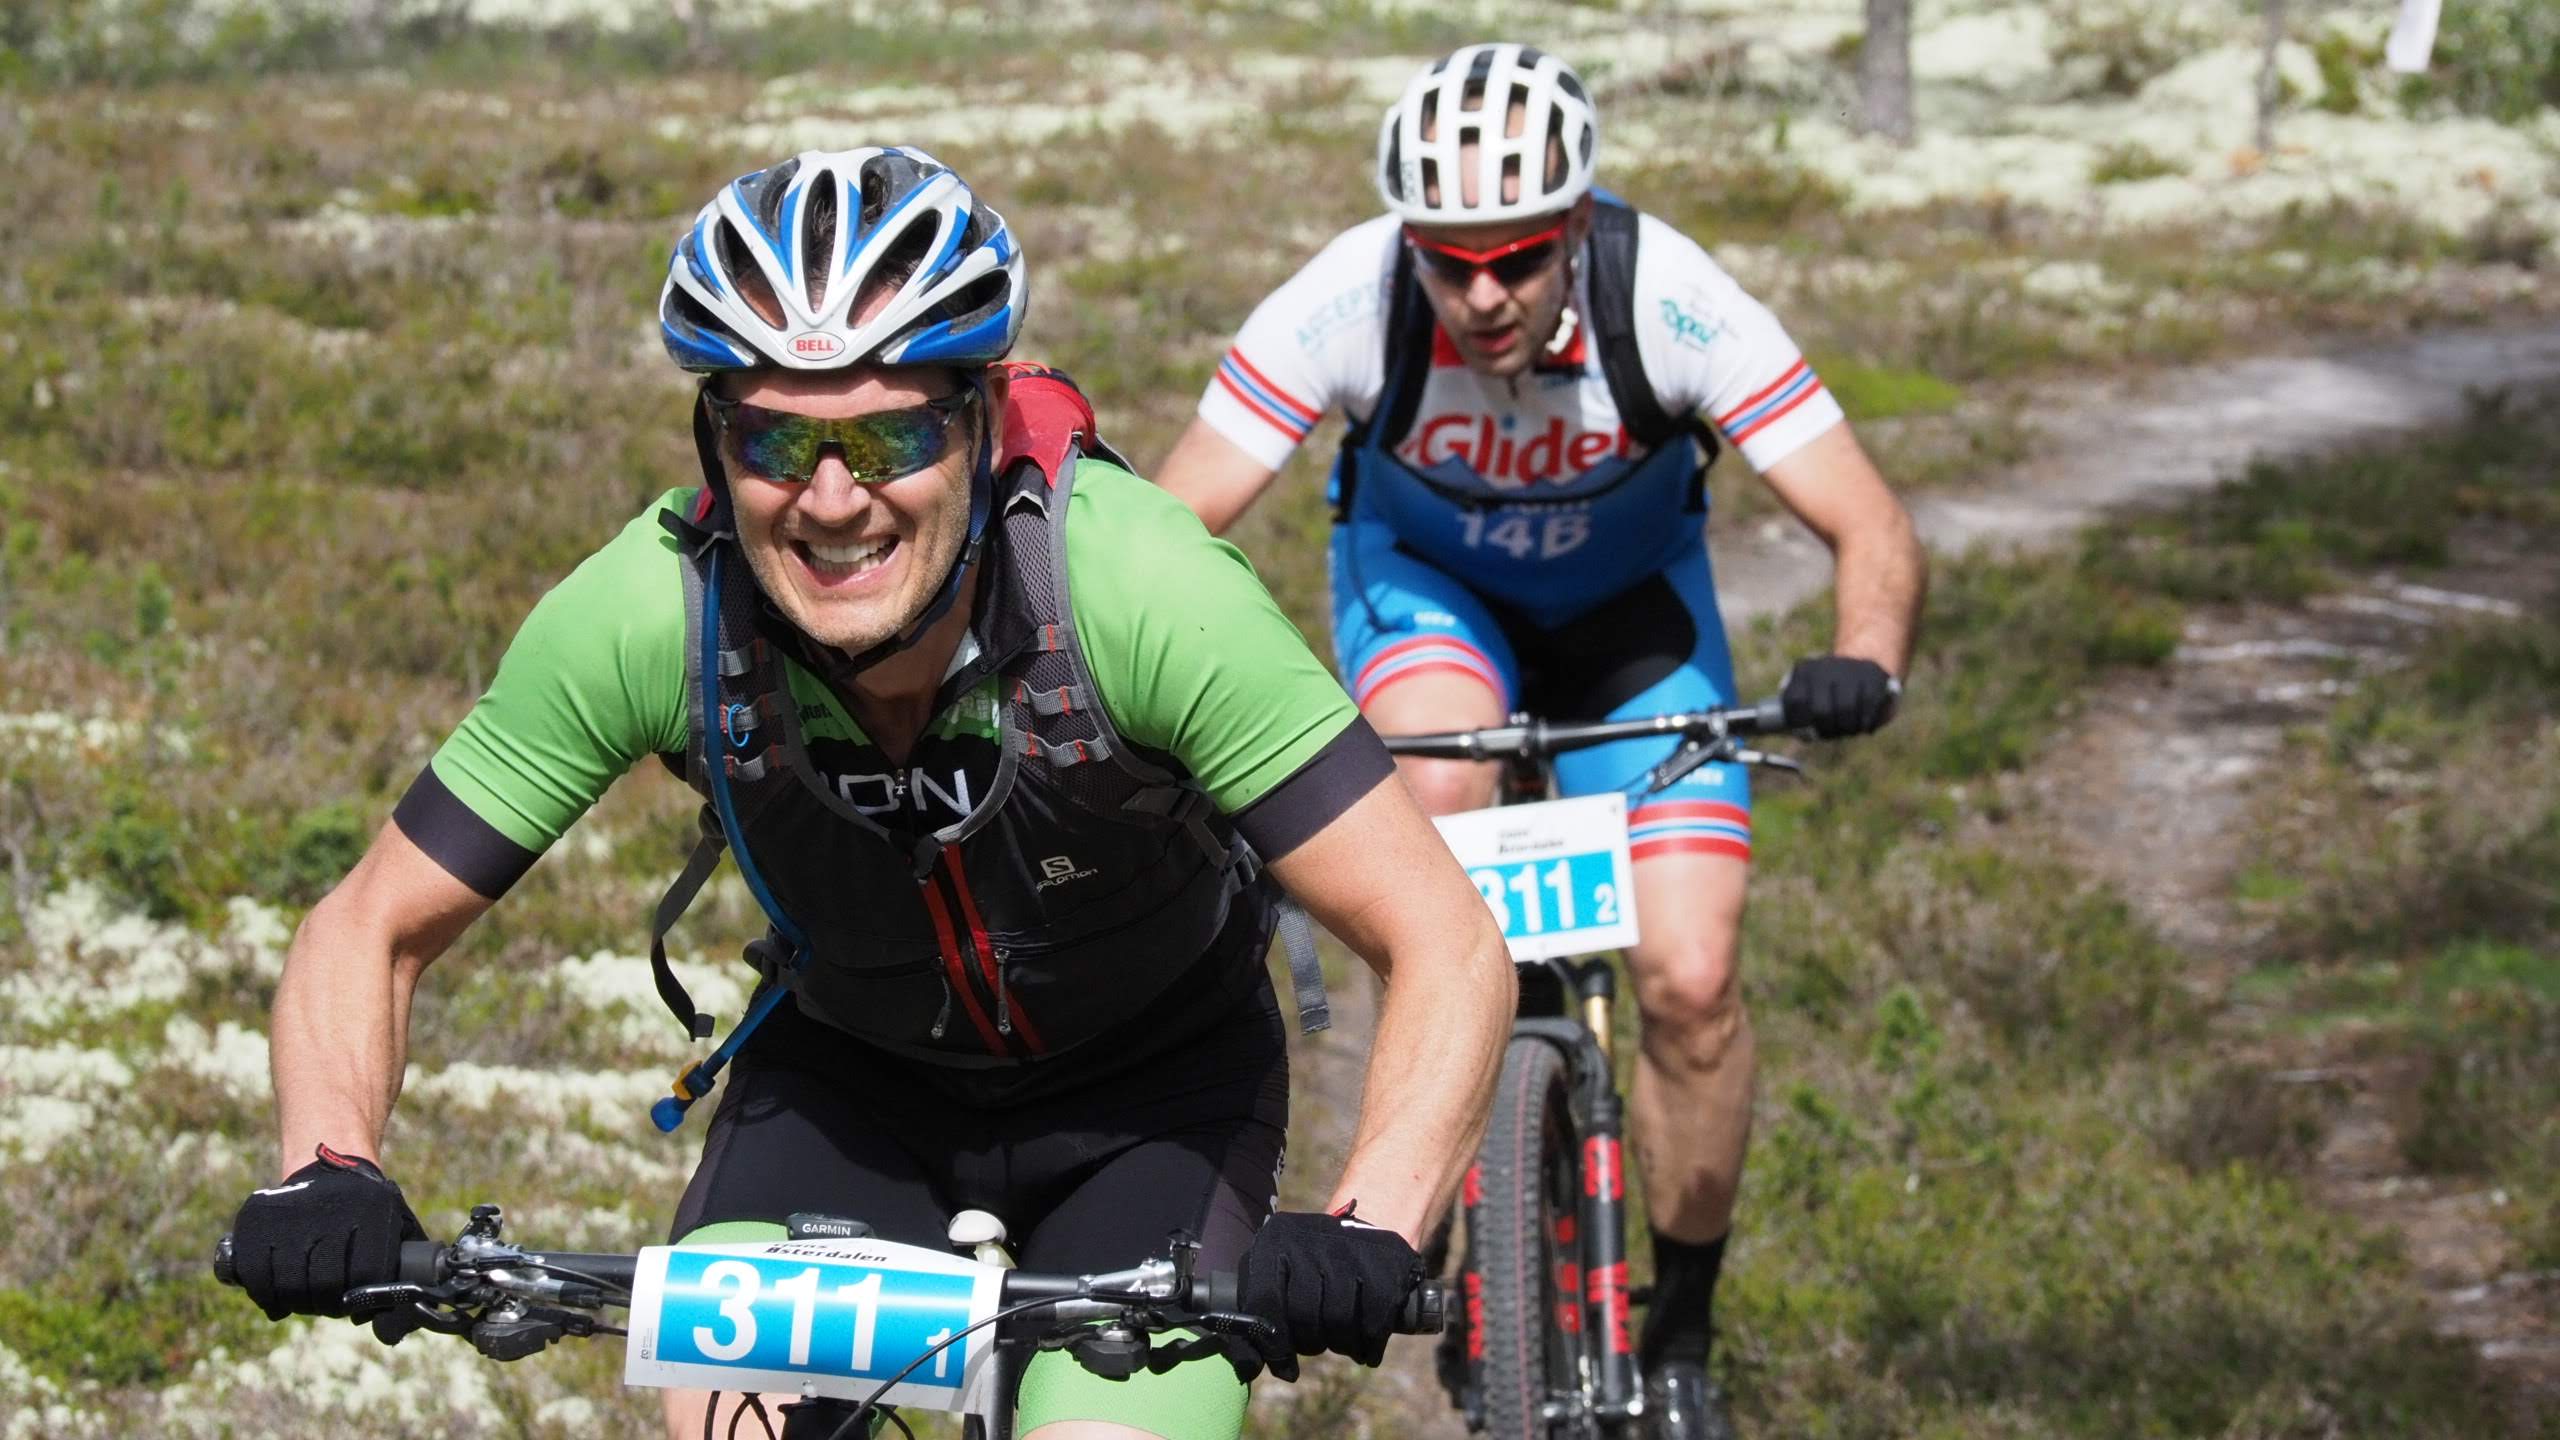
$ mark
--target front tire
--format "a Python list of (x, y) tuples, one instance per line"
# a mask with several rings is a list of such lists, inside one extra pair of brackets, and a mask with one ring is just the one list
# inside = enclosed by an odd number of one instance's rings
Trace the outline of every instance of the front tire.
[(1549, 1402), (1581, 1393), (1584, 1373), (1581, 1272), (1576, 1232), (1578, 1178), (1566, 1059), (1556, 1047), (1538, 1039), (1515, 1038), (1507, 1051), (1486, 1136), (1465, 1200), (1469, 1256), (1464, 1280), (1469, 1359), (1486, 1434), (1497, 1440), (1543, 1440), (1581, 1428), (1550, 1424)]

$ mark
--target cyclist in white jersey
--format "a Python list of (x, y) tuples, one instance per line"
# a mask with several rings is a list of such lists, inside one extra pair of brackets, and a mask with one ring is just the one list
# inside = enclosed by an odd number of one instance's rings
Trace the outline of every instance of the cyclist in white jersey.
[[(1704, 542), (1704, 470), (1722, 437), (1834, 552), (1837, 616), (1832, 651), (1793, 666), (1784, 685), (1789, 722), (1830, 738), (1874, 730), (1893, 713), (1925, 589), (1925, 561), (1907, 514), (1860, 447), (1841, 410), (1777, 320), (1688, 238), (1592, 187), (1596, 123), (1587, 92), (1560, 60), (1516, 44), (1463, 48), (1418, 75), (1381, 125), (1377, 180), (1391, 213), (1344, 231), (1251, 314), (1158, 478), (1217, 531), (1234, 522), (1329, 411), (1350, 422), (1331, 477), (1333, 626), (1341, 673), (1377, 729), (1392, 735), (1495, 725), (1517, 710), (1579, 719), (1732, 702), (1734, 685)], [(1627, 789), (1643, 941), (1628, 954), (1644, 1030), (1631, 1113), (1654, 1231), (1655, 1292), (1639, 1347), (1655, 1404), (1722, 1424), (1705, 1372), (1711, 1316), (1749, 1125), (1754, 1043), (1735, 973), (1750, 848), (1749, 783), (1740, 766), (1709, 765), (1663, 793), (1636, 785), (1671, 742), (1641, 740), (1579, 753), (1556, 767), (1565, 795)], [(1491, 764), (1406, 759), (1404, 775), (1434, 814), (1490, 805), (1497, 777)]]

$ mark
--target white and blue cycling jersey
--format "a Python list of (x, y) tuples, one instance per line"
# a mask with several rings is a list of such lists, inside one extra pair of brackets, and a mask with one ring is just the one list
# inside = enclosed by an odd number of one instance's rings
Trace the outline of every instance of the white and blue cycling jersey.
[[(1398, 544), (1488, 596), (1560, 623), (1663, 568), (1704, 535), (1691, 503), (1694, 456), (1675, 443), (1653, 456), (1636, 455), (1584, 327), (1573, 323), (1535, 369), (1510, 380), (1477, 375), (1437, 332), (1419, 406), (1389, 465), (1364, 466), (1348, 520), (1385, 526)], [(1345, 231), (1252, 312), (1203, 397), (1199, 415), (1228, 440), (1276, 470), (1330, 411), (1358, 420), (1372, 413), (1385, 383), (1384, 333), (1400, 224), (1386, 215)], [(1667, 412), (1704, 415), (1762, 471), (1842, 421), (1842, 412), (1776, 319), (1693, 242), (1651, 216), (1640, 217), (1634, 291), (1635, 333), (1645, 370)], [(1588, 283), (1577, 278), (1574, 314), (1588, 310)]]
[[(1417, 410), (1401, 439), (1358, 455), (1359, 478), (1333, 540), (1333, 614), (1337, 656), (1345, 682), (1361, 705), (1404, 677), (1435, 672), (1475, 676), (1512, 708), (1577, 719), (1730, 702), (1734, 688), (1697, 505), (1698, 448), (1684, 437), (1639, 454), (1614, 401), (1587, 326), (1589, 264), (1579, 265), (1567, 324), (1536, 367), (1509, 380), (1478, 375), (1436, 328)], [(1328, 413), (1341, 412), (1357, 430), (1381, 403), (1400, 222), (1384, 215), (1342, 233), (1252, 312), (1201, 400), (1200, 417), (1248, 454), (1278, 470)], [(1644, 372), (1670, 415), (1701, 415), (1763, 472), (1843, 421), (1843, 412), (1775, 318), (1697, 245), (1657, 219), (1639, 216), (1632, 324)], [(1748, 775), (1724, 765), (1706, 767), (1668, 792), (1634, 797), (1637, 858), (1674, 849), (1748, 855)], [(1648, 740), (1583, 753), (1558, 769), (1565, 794), (1631, 787), (1666, 749)]]

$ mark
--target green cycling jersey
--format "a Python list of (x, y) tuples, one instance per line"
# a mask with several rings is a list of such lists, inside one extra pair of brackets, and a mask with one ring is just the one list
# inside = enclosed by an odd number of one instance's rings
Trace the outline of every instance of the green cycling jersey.
[[(1074, 625), (1109, 718), (1126, 739), (1173, 759), (1225, 814), (1238, 817), (1307, 768), (1358, 718), (1350, 701), (1234, 547), (1209, 536), (1180, 502), (1114, 464), (1086, 458), (1075, 474), (1065, 556), (1075, 595)], [(690, 503), (695, 492), (675, 489), (661, 497), (536, 604), (505, 656), (493, 684), (431, 759), (432, 778), (477, 824), (435, 806), (413, 838), (475, 889), (503, 889), (641, 757), (682, 754), (689, 738), (681, 557), (658, 513)], [(943, 705), (908, 758), (915, 769), (940, 758), (918, 797), (966, 798), (972, 769), (993, 770), (997, 681), (992, 679)], [(858, 724), (829, 685), (794, 662), (788, 674), (810, 740), (879, 761)], [(857, 761), (835, 778), (857, 802), (869, 796)], [(1298, 817), (1287, 828), (1302, 838), (1330, 814)], [(1336, 813), (1354, 798), (1336, 793), (1320, 806)], [(882, 804), (904, 787), (881, 787)]]

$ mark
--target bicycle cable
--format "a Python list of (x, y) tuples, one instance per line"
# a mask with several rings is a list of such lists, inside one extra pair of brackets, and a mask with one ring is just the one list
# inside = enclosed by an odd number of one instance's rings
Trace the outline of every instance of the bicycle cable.
[[(1100, 1293), (1084, 1293), (1035, 1298), (999, 1310), (984, 1319), (956, 1332), (939, 1343), (926, 1349), (900, 1371), (881, 1382), (857, 1406), (854, 1412), (828, 1436), (826, 1440), (854, 1440), (859, 1433), (855, 1427), (874, 1411), (887, 1391), (918, 1369), (928, 1360), (959, 1343), (972, 1333), (1021, 1314), (1078, 1300), (1092, 1300), (1133, 1305), (1154, 1303), (1144, 1296)], [(895, 1411), (882, 1412), (896, 1420)]]
[(595, 1286), (606, 1295), (604, 1303), (628, 1306), (631, 1296), (629, 1288), (592, 1274), (559, 1264), (525, 1256), (521, 1262), (521, 1267)]
[[(753, 1392), (740, 1392), (743, 1402), (733, 1410), (726, 1432), (726, 1440), (737, 1440), (740, 1422), (750, 1410), (754, 1412), (768, 1440), (778, 1440), (771, 1418), (764, 1405), (760, 1394)], [(711, 1431), (716, 1418), (718, 1402), (722, 1392), (713, 1392), (705, 1413), (704, 1428), (704, 1440), (712, 1440)]]

